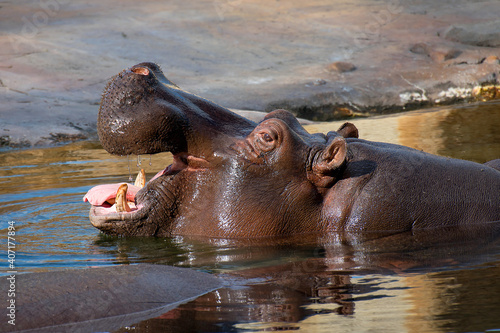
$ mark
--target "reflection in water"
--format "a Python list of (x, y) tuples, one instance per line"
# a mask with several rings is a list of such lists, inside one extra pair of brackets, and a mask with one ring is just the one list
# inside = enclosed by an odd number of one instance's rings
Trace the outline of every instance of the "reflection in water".
[[(83, 195), (93, 186), (100, 183), (127, 182), (129, 177), (128, 165), (133, 173), (138, 169), (136, 159), (129, 163), (127, 157), (114, 157), (103, 150), (98, 143), (80, 142), (69, 145), (55, 148), (15, 151), (7, 151), (0, 153), (0, 229), (6, 232), (9, 220), (15, 222), (16, 232), (16, 262), (20, 272), (44, 271), (56, 267), (82, 267), (113, 264), (116, 258), (103, 255), (98, 247), (93, 244), (99, 232), (90, 226), (88, 218), (89, 205), (82, 202)], [(141, 165), (149, 174), (149, 179), (159, 170), (171, 163), (171, 157), (168, 153), (152, 156), (152, 166), (149, 166), (149, 157)], [(3, 237), (0, 241), (1, 246), (7, 242)]]
[[(130, 172), (135, 173), (139, 169), (136, 158), (112, 157), (93, 142), (81, 142), (57, 148), (0, 152), (0, 228), (5, 236), (9, 221), (14, 221), (16, 228), (16, 264), (19, 272), (34, 272), (63, 267), (75, 268), (116, 264), (132, 264), (142, 262), (190, 267), (222, 275), (231, 281), (231, 286), (202, 296), (161, 316), (118, 331), (151, 332), (174, 332), (207, 331), (220, 332), (243, 331), (296, 330), (305, 332), (358, 331), (415, 332), (483, 331), (500, 328), (500, 284), (498, 279), (500, 266), (500, 247), (493, 233), (484, 233), (470, 241), (462, 234), (450, 239), (450, 230), (433, 230), (430, 234), (398, 235), (391, 239), (372, 237), (362, 239), (352, 235), (331, 235), (336, 237), (321, 240), (304, 238), (242, 243), (225, 240), (192, 239), (184, 237), (168, 239), (124, 238), (104, 236), (90, 225), (88, 218), (89, 205), (81, 201), (83, 196), (93, 185), (128, 181)], [(433, 153), (470, 159), (480, 162), (500, 157), (500, 106), (498, 102), (452, 109), (447, 108), (371, 119), (353, 119), (363, 139), (404, 144)], [(169, 154), (153, 155), (151, 166), (147, 157), (140, 167), (144, 167), (149, 178), (172, 162)], [(340, 122), (307, 126), (308, 130), (326, 132), (339, 128)], [(6, 237), (1, 237), (0, 246), (6, 249)]]
[(413, 287), (408, 290), (407, 296), (412, 305), (412, 309), (408, 316), (408, 332), (420, 332), (424, 331), (433, 332), (482, 332), (488, 330), (500, 329), (500, 320), (498, 316), (500, 308), (500, 287), (498, 283), (489, 284), (484, 281), (498, 281), (500, 269), (498, 265), (484, 265), (470, 269), (432, 273), (404, 278), (404, 283)]
[[(445, 107), (421, 111), (415, 111), (395, 116), (383, 116), (364, 119), (356, 119), (350, 120), (359, 128), (360, 138), (373, 141), (379, 141), (399, 144), (422, 150), (429, 153), (475, 161), (481, 163), (491, 160), (500, 158), (500, 133), (498, 129), (500, 125), (500, 103), (496, 101), (477, 105), (467, 105), (456, 108)], [(309, 131), (327, 132), (338, 128), (344, 121), (340, 121), (324, 124), (306, 126)]]
[(500, 122), (500, 106), (498, 102), (485, 105), (480, 108), (469, 106), (458, 109), (444, 109), (437, 112), (417, 112), (400, 119), (398, 129), (400, 134), (399, 139), (400, 143), (435, 154), (469, 160), (482, 163), (499, 158), (500, 144), (500, 132), (497, 127)]
[[(497, 234), (493, 243), (478, 237), (449, 239), (443, 243), (431, 245), (422, 240), (433, 238), (422, 235), (418, 244), (411, 239), (412, 235), (399, 235), (393, 239), (377, 239), (352, 243), (330, 239), (312, 242), (297, 238), (263, 243), (237, 243), (218, 245), (214, 240), (212, 249), (208, 244), (185, 239), (180, 242), (178, 252), (182, 258), (190, 258), (195, 268), (210, 262), (239, 263), (239, 267), (224, 267), (226, 280), (232, 281), (232, 286), (211, 292), (160, 316), (117, 331), (122, 332), (216, 332), (296, 330), (306, 332), (358, 332), (363, 331), (414, 332), (482, 331), (499, 327), (500, 289), (494, 278), (500, 273), (499, 259), (500, 247)], [(126, 251), (139, 256), (142, 249), (130, 242)], [(440, 236), (447, 234), (444, 229)]]

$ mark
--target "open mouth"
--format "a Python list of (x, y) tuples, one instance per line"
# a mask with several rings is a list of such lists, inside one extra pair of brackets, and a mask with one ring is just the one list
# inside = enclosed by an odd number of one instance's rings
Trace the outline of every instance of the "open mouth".
[[(87, 192), (83, 199), (84, 202), (89, 202), (93, 207), (92, 211), (94, 215), (99, 216), (128, 214), (137, 212), (145, 206), (141, 203), (138, 203), (136, 197), (138, 192), (147, 185), (145, 173), (143, 169), (140, 170), (136, 178), (134, 184), (124, 183), (120, 183), (99, 185), (92, 188)], [(173, 163), (164, 169), (158, 172), (149, 182), (151, 182), (162, 176), (172, 176), (182, 171), (187, 172), (191, 172), (201, 170), (208, 168), (209, 164), (205, 159), (196, 157), (185, 153), (173, 155)]]
[[(84, 202), (88, 202), (97, 209), (94, 209), (98, 215), (106, 215), (116, 213), (130, 213), (138, 210), (142, 207), (136, 204), (136, 195), (146, 184), (145, 174), (143, 169), (141, 169), (136, 178), (134, 184), (120, 183), (100, 185), (94, 187), (89, 190), (83, 199)], [(165, 170), (158, 173), (155, 177), (159, 177)]]

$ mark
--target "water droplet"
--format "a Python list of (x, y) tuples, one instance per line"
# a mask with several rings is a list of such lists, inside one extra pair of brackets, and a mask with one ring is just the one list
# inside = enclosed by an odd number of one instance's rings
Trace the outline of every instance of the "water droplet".
[(149, 166), (152, 166), (152, 156), (150, 153)]
[(130, 161), (130, 155), (127, 155), (128, 167), (129, 179), (130, 183), (133, 179), (131, 174)]
[(141, 165), (141, 159), (140, 155), (137, 155), (137, 167), (139, 168)]

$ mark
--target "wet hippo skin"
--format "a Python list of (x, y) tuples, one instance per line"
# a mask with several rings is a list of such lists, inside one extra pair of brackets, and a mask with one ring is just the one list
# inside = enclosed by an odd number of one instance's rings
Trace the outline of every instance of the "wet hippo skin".
[[(185, 302), (222, 286), (224, 282), (213, 275), (189, 269), (161, 265), (139, 264), (46, 272), (42, 273), (20, 274), (16, 276), (16, 318), (15, 325), (8, 325), (6, 319), (1, 325), (0, 331), (5, 332), (27, 330), (31, 332), (105, 332), (159, 315)], [(0, 282), (1, 290), (8, 290), (8, 281), (3, 277)]]
[(181, 89), (167, 79), (156, 64), (142, 63), (122, 72), (112, 79), (104, 91), (98, 118), (98, 134), (103, 147), (112, 154), (151, 154), (167, 151), (173, 153), (173, 163), (141, 188), (129, 187), (135, 197), (128, 210), (116, 210), (118, 205), (101, 199), (112, 197), (119, 185), (91, 189), (84, 199), (91, 203), (90, 218), (93, 225), (108, 234), (147, 236), (189, 235), (234, 238), (251, 238), (309, 233), (348, 232), (383, 232), (391, 234), (447, 226), (463, 226), (500, 220), (500, 172), (491, 166), (437, 156), (403, 146), (359, 139), (355, 126), (349, 123), (327, 134), (309, 134), (291, 113), (281, 109), (271, 112), (258, 124), (241, 117), (218, 105)]

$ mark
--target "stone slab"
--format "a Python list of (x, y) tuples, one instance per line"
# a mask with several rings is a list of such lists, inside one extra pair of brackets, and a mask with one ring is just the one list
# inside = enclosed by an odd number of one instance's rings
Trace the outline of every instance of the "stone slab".
[[(277, 108), (288, 108), (300, 117), (318, 121), (361, 114), (384, 113), (477, 99), (478, 85), (498, 85), (500, 49), (496, 29), (500, 12), (497, 0), (472, 1), (466, 0), (393, 0), (389, 1), (367, 0), (344, 1), (336, 0), (285, 1), (273, 0), (205, 0), (160, 2), (156, 1), (111, 0), (107, 1), (29, 0), (4, 2), (0, 6), (0, 146), (16, 147), (43, 146), (95, 136), (95, 124), (101, 92), (109, 79), (123, 69), (144, 61), (157, 61), (171, 80), (183, 88), (227, 107), (248, 110), (267, 111)], [(486, 96), (500, 98), (500, 89), (488, 89)], [(473, 42), (487, 38), (487, 45)]]

